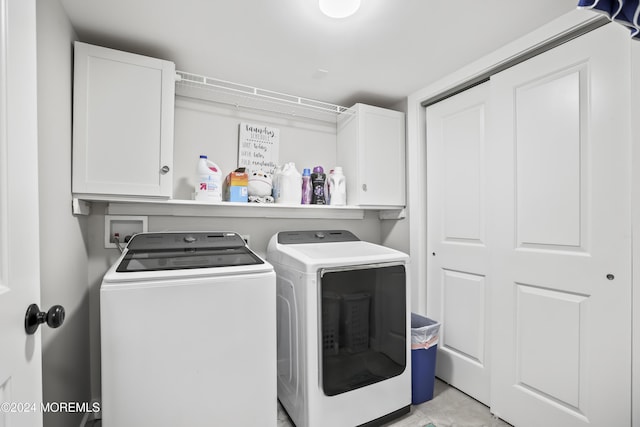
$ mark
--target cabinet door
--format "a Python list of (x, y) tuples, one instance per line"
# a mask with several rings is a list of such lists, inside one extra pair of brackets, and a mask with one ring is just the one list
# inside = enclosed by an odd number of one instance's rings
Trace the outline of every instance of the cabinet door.
[(75, 47), (73, 157), (73, 193), (171, 197), (172, 192), (173, 125), (175, 82), (175, 65), (171, 62), (76, 42)]
[(361, 183), (360, 205), (404, 206), (405, 202), (405, 133), (404, 114), (400, 112), (362, 105), (359, 109), (360, 117), (359, 156)]
[(338, 164), (344, 168), (347, 184), (347, 200), (349, 205), (378, 206), (405, 206), (405, 128), (404, 113), (357, 103), (353, 108), (356, 112), (354, 116), (338, 124), (337, 155)]

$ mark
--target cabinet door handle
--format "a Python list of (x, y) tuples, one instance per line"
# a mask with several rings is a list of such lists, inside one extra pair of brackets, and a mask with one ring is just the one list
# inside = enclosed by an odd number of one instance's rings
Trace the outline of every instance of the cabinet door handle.
[(161, 173), (164, 174), (168, 173), (170, 170), (169, 166), (166, 165), (161, 168)]
[(362, 189), (365, 193), (367, 190), (367, 186), (366, 184), (362, 184)]

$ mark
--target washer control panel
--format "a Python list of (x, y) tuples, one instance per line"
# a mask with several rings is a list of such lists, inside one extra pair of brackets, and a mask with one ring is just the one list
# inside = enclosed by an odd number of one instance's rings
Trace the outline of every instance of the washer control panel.
[(152, 232), (150, 233), (143, 233), (135, 235), (128, 244), (127, 248), (131, 250), (175, 249), (202, 248), (232, 248), (245, 246), (245, 242), (239, 234), (232, 232)]

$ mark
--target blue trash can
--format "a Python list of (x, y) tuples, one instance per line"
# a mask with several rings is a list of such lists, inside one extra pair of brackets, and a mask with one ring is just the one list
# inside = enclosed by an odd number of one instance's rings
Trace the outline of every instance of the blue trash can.
[(412, 341), (411, 345), (412, 389), (412, 404), (415, 405), (431, 400), (434, 392), (436, 358), (440, 324), (436, 321), (420, 315), (413, 313), (411, 315), (411, 335)]

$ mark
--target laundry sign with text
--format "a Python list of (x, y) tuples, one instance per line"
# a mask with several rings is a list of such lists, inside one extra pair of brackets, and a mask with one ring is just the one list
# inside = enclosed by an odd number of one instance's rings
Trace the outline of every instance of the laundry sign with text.
[(261, 170), (273, 174), (278, 163), (279, 149), (279, 129), (269, 126), (246, 123), (240, 123), (238, 151), (238, 167), (246, 167), (250, 171), (254, 171)]

